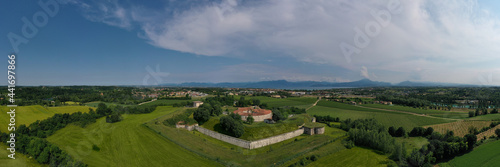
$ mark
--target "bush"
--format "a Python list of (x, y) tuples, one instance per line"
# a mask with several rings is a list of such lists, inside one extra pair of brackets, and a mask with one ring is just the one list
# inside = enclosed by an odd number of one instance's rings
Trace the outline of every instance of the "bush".
[(474, 117), (475, 116), (475, 112), (473, 111), (469, 111), (469, 117)]
[(500, 129), (496, 129), (495, 132), (495, 133), (499, 138), (500, 136)]
[(237, 138), (242, 136), (244, 132), (244, 126), (241, 121), (233, 119), (231, 116), (225, 116), (220, 118), (220, 124), (223, 129), (230, 135)]
[(247, 123), (252, 124), (253, 124), (254, 120), (254, 119), (251, 115), (247, 117)]
[(406, 132), (404, 128), (402, 127), (400, 127), (396, 130), (395, 135), (397, 137), (402, 137), (406, 135)]
[(93, 144), (92, 149), (95, 151), (100, 151), (100, 149), (97, 145)]
[(203, 109), (199, 109), (195, 111), (193, 115), (194, 119), (201, 125), (207, 121), (208, 121), (210, 117), (210, 113), (207, 110)]

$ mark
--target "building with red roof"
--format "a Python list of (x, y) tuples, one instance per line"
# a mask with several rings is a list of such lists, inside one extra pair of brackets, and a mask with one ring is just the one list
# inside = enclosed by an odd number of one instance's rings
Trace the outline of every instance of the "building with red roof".
[(249, 117), (247, 116), (251, 116), (253, 117), (255, 122), (261, 122), (265, 120), (266, 119), (272, 119), (272, 111), (270, 110), (265, 109), (261, 109), (258, 107), (255, 106), (251, 107), (243, 107), (236, 109), (238, 110), (233, 111), (233, 113), (240, 115), (243, 121), (247, 121), (245, 120)]

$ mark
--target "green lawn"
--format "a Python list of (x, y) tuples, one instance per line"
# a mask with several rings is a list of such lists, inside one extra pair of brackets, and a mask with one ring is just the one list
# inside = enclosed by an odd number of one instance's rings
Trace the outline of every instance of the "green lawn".
[(315, 167), (316, 166), (321, 167), (325, 166), (358, 167), (364, 166), (375, 167), (379, 166), (382, 167), (388, 166), (386, 164), (390, 162), (387, 156), (378, 154), (373, 151), (372, 150), (358, 147), (355, 147), (351, 149), (345, 149), (340, 151), (321, 158), (307, 166)]
[[(56, 114), (57, 113), (72, 113), (80, 111), (81, 112), (88, 112), (90, 107), (86, 106), (73, 106), (51, 107), (43, 107), (39, 105), (34, 105), (32, 106), (21, 106), (17, 107), (15, 117), (17, 126), (23, 124), (28, 125), (38, 120), (43, 120)], [(5, 114), (10, 108), (4, 106), (0, 106), (0, 111), (4, 114), (0, 114), (0, 131), (7, 132), (7, 126), (10, 122), (10, 116), (7, 114)]]
[[(147, 114), (127, 115), (123, 115), (124, 120), (113, 124), (106, 123), (104, 118), (98, 119), (96, 123), (89, 125), (84, 128), (78, 126), (70, 125), (58, 131), (46, 140), (57, 145), (62, 149), (77, 159), (82, 161), (90, 166), (219, 166), (214, 162), (187, 151), (146, 127), (141, 124), (163, 115), (172, 113), (180, 108), (166, 107), (159, 107), (154, 112)], [(92, 150), (92, 145), (98, 146), (101, 151), (96, 151)]]
[(427, 110), (416, 108), (404, 106), (397, 105), (393, 105), (373, 104), (365, 104), (361, 105), (364, 106), (374, 108), (385, 109), (401, 111), (410, 112), (420, 114), (424, 114), (433, 116), (438, 117), (448, 118), (463, 119), (468, 118), (468, 113), (466, 112), (456, 112), (437, 110), (427, 109)]
[(431, 118), (422, 116), (418, 116), (409, 114), (375, 109), (363, 108), (347, 104), (338, 103), (338, 102), (325, 101), (321, 100), (323, 101), (318, 102), (318, 105), (312, 108), (307, 111), (310, 115), (323, 115), (321, 116), (329, 115), (333, 117), (338, 117), (342, 120), (349, 118), (354, 119), (368, 119), (372, 118), (377, 120), (380, 123), (387, 127), (393, 126), (398, 127), (402, 126), (409, 131), (414, 127), (421, 126), (452, 122), (452, 121), (444, 119), (436, 118)]
[(448, 162), (449, 166), (460, 167), (472, 167), (470, 166), (479, 167), (489, 167), (500, 166), (500, 140), (496, 141), (482, 145), (476, 148), (471, 152), (461, 156), (459, 156)]

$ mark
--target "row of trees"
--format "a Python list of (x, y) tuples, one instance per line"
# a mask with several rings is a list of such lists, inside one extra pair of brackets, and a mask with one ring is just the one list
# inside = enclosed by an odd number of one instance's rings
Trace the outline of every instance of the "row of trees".
[(498, 109), (495, 108), (490, 112), (489, 113), (487, 108), (478, 108), (474, 111), (469, 111), (469, 117), (473, 117), (482, 115), (493, 114), (497, 114), (499, 113)]
[[(83, 163), (72, 158), (69, 154), (62, 150), (57, 146), (51, 143), (44, 139), (27, 135), (22, 133), (16, 132), (16, 152), (20, 153), (25, 154), (31, 157), (39, 163), (43, 164), (47, 164), (51, 166), (58, 167), (58, 166), (65, 167), (86, 167), (87, 165)], [(9, 139), (8, 134), (0, 132), (0, 141), (5, 142)]]
[[(123, 104), (138, 104), (138, 103), (150, 100), (151, 99), (142, 99), (142, 97), (135, 97), (132, 93), (132, 91), (137, 88), (127, 87), (103, 86), (66, 86), (62, 87), (16, 87), (16, 91), (17, 105), (21, 106), (30, 105), (48, 105), (46, 106), (59, 105), (66, 103), (64, 102), (71, 101), (76, 102), (82, 105), (87, 102), (98, 101), (109, 102)], [(4, 97), (0, 102), (0, 104), (8, 104), (7, 98)], [(2, 95), (6, 95), (6, 92), (1, 92)]]

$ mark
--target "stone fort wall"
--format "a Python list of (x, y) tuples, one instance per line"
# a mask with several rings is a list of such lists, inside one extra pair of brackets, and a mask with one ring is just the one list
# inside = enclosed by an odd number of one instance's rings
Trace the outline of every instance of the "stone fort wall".
[(230, 136), (226, 135), (213, 131), (197, 126), (195, 126), (195, 129), (201, 133), (225, 142), (241, 147), (249, 149), (253, 149), (262, 147), (280, 142), (289, 139), (296, 137), (304, 133), (304, 129), (299, 129), (294, 131), (279, 135), (259, 140), (255, 141), (250, 141), (244, 140)]

